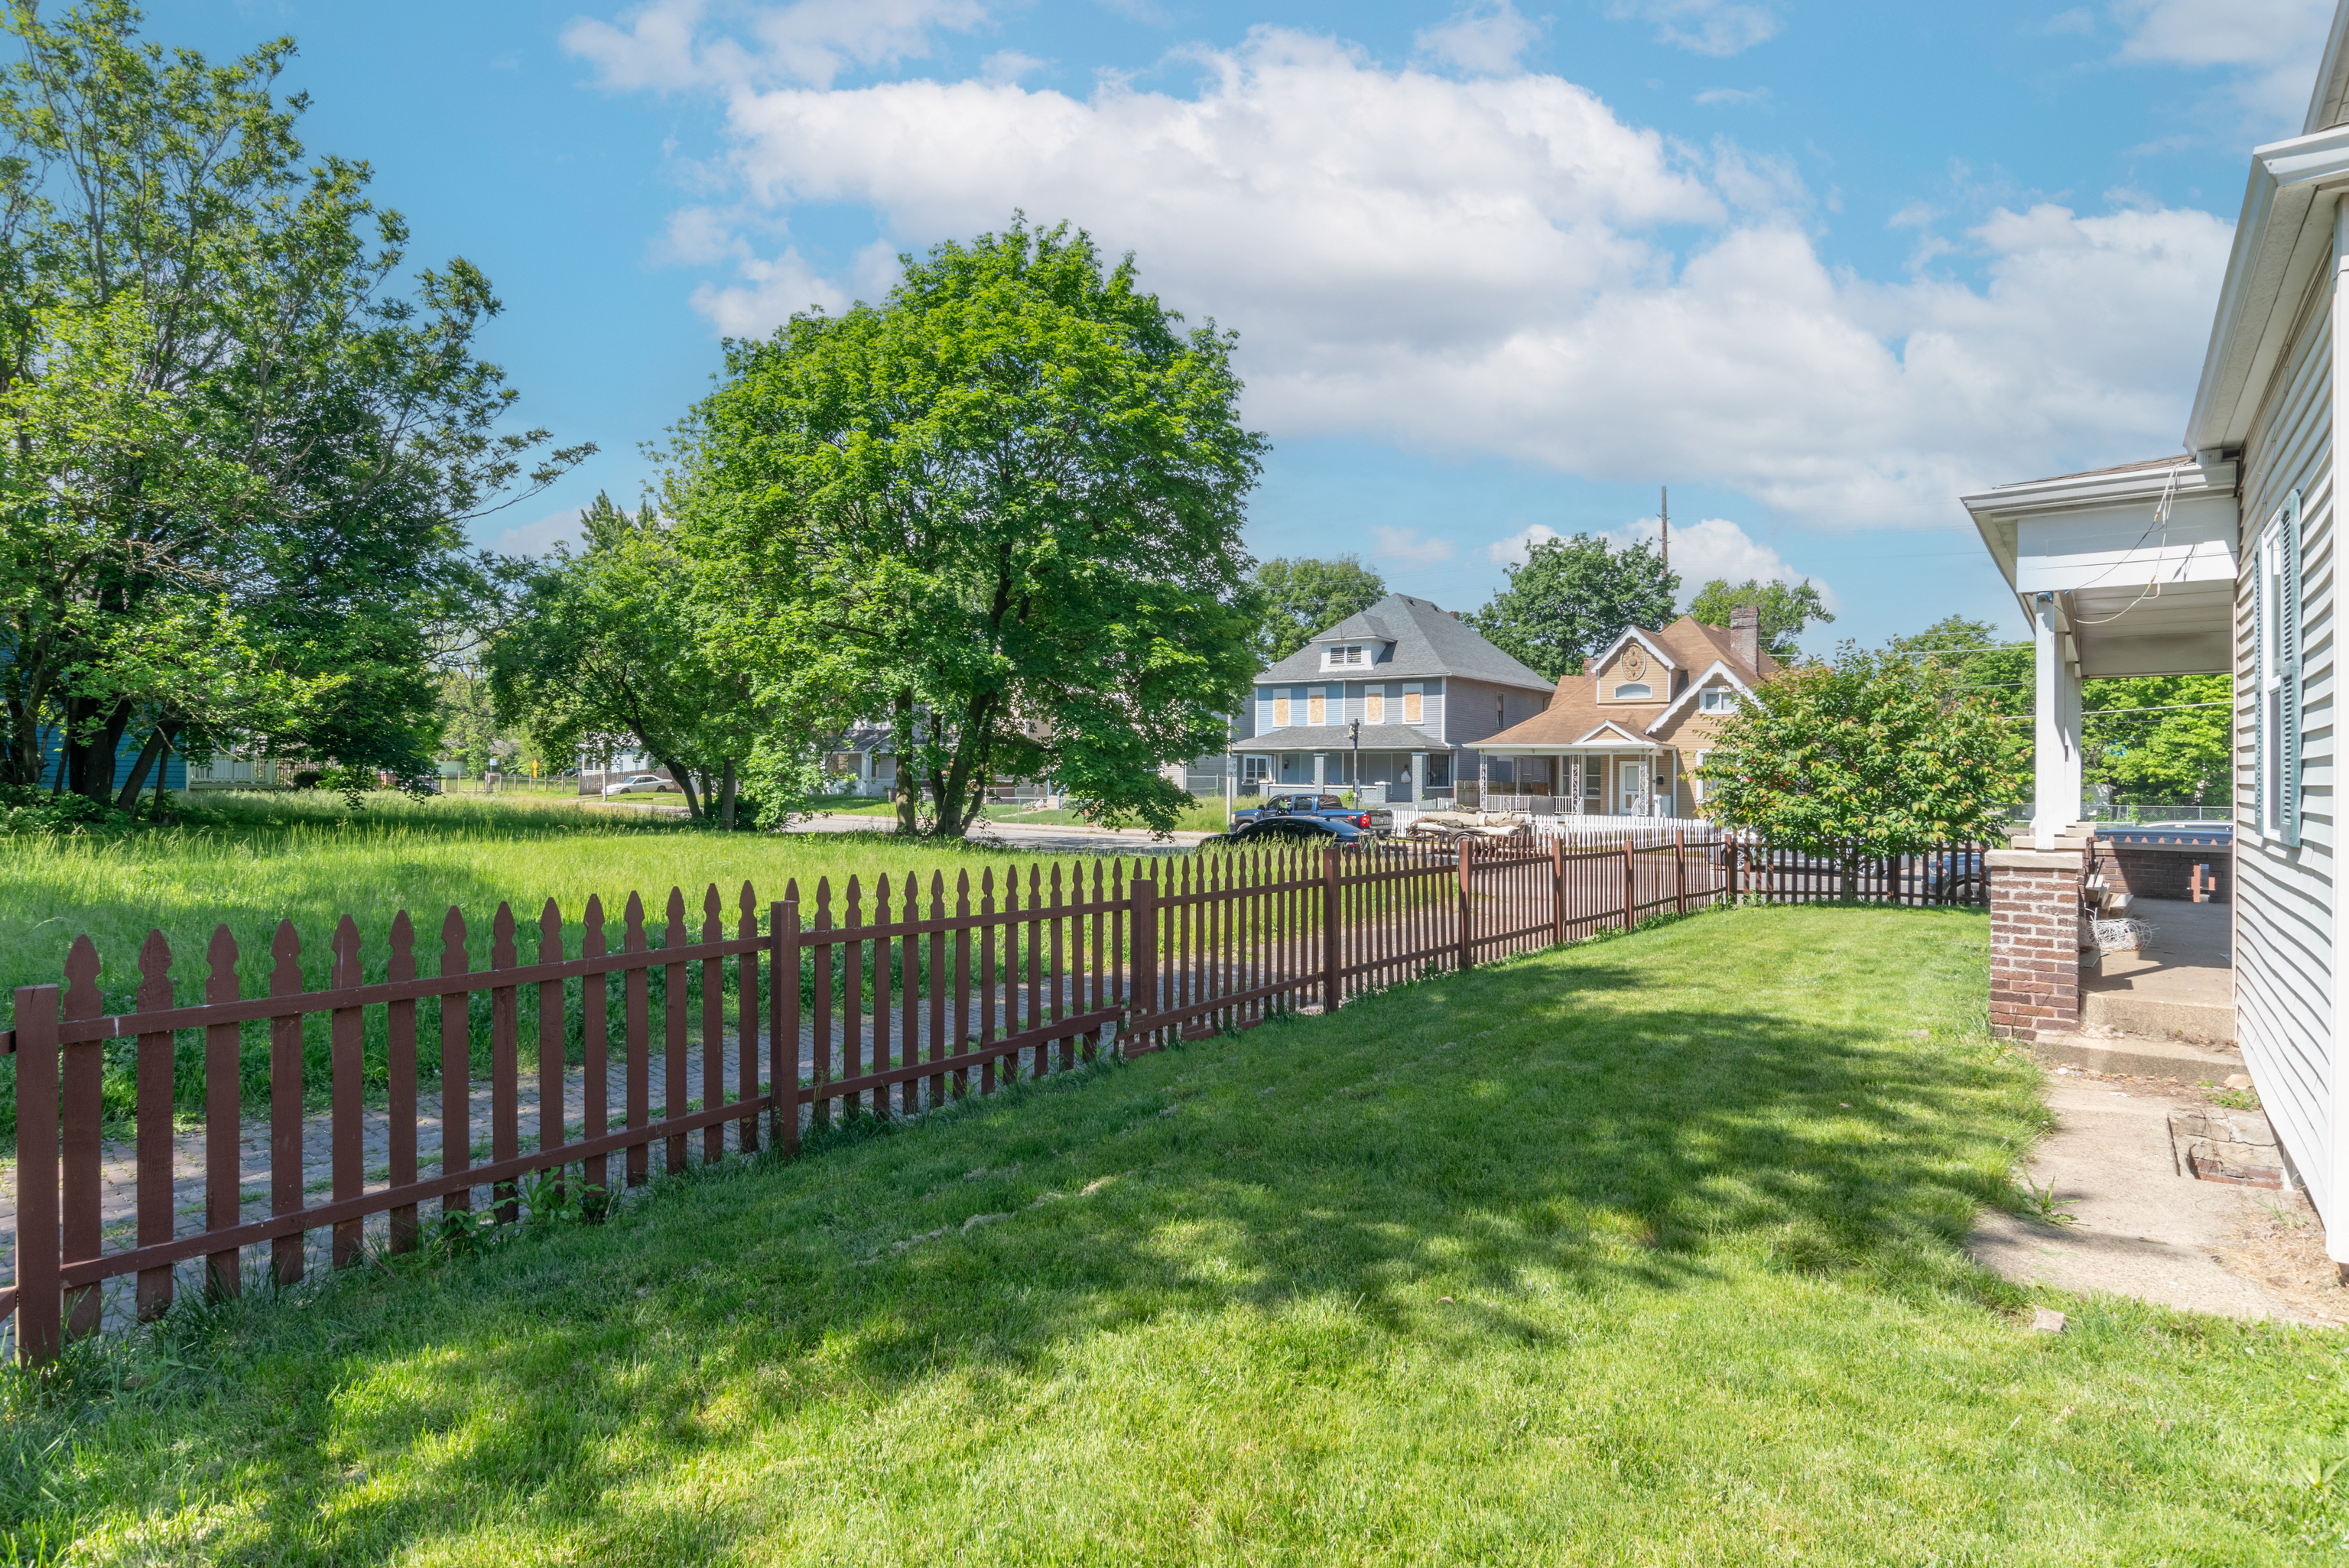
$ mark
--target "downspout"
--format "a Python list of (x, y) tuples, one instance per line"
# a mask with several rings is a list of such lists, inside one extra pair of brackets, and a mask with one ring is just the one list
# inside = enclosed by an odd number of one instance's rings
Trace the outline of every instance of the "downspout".
[[(2333, 1016), (2330, 1068), (2331, 1091), (2327, 1213), (2323, 1213), (2326, 1251), (2342, 1283), (2349, 1285), (2349, 1008), (2344, 1006), (2341, 959), (2344, 937), (2349, 937), (2349, 897), (2345, 897), (2338, 839), (2331, 862)], [(2343, 475), (2349, 470), (2349, 342), (2344, 342), (2344, 322), (2349, 322), (2349, 201), (2338, 201), (2335, 211), (2331, 327), (2333, 360), (2331, 369), (2333, 511), (2333, 537), (2338, 541), (2343, 510), (2337, 498)], [(2337, 769), (2340, 744), (2336, 726), (2334, 746)], [(2246, 556), (2257, 572), (2257, 552)], [(2307, 552), (2301, 552), (2303, 573)], [(2336, 615), (2340, 600), (2335, 587)]]

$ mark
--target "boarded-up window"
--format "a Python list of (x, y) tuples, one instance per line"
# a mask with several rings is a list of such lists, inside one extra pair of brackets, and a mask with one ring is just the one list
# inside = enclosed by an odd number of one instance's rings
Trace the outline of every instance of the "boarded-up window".
[(1402, 717), (1405, 724), (1416, 724), (1423, 722), (1423, 698), (1421, 693), (1414, 691), (1406, 691), (1402, 697)]
[(1326, 724), (1326, 698), (1321, 693), (1312, 693), (1307, 699), (1307, 723), (1310, 726), (1320, 726)]
[(1291, 721), (1291, 707), (1290, 699), (1284, 697), (1276, 697), (1272, 703), (1272, 726), (1277, 728), (1288, 727)]
[(1365, 696), (1365, 722), (1372, 724), (1382, 724), (1385, 720), (1383, 694), (1373, 692)]

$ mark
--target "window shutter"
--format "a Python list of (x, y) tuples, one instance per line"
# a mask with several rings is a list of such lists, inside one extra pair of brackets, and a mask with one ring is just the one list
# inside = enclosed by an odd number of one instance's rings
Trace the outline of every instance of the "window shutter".
[(2281, 777), (2278, 781), (2281, 835), (2287, 847), (2298, 847), (2301, 834), (2301, 731), (2302, 727), (2300, 537), (2302, 522), (2302, 497), (2296, 490), (2287, 496), (2281, 531), (2282, 577), (2281, 602), (2276, 607), (2281, 692)]
[(2268, 828), (2268, 786), (2265, 741), (2266, 670), (2265, 584), (2267, 576), (2264, 538), (2257, 538), (2252, 554), (2251, 639), (2252, 654), (2250, 687), (2252, 697), (2251, 753), (2252, 831), (2264, 834)]

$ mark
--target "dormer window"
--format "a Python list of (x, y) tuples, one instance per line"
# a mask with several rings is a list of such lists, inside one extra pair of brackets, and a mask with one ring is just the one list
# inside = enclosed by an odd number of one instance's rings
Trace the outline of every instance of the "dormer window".
[(1613, 690), (1613, 699), (1619, 701), (1649, 700), (1652, 696), (1652, 687), (1644, 681), (1618, 684)]
[(1332, 668), (1363, 666), (1369, 662), (1366, 646), (1360, 644), (1329, 645), (1326, 650), (1325, 668)]
[(1719, 687), (1708, 687), (1699, 693), (1699, 707), (1702, 712), (1717, 713), (1734, 711), (1738, 706), (1738, 696), (1733, 690)]

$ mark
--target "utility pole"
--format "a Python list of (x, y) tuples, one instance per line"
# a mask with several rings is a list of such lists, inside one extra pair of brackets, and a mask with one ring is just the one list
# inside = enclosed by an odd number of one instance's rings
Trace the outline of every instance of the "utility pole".
[(1669, 576), (1669, 495), (1668, 487), (1660, 487), (1661, 500), (1660, 503), (1661, 548), (1661, 562), (1665, 573)]
[(1350, 781), (1355, 792), (1357, 806), (1361, 804), (1361, 782), (1360, 768), (1360, 719), (1349, 721), (1349, 728), (1350, 753)]

